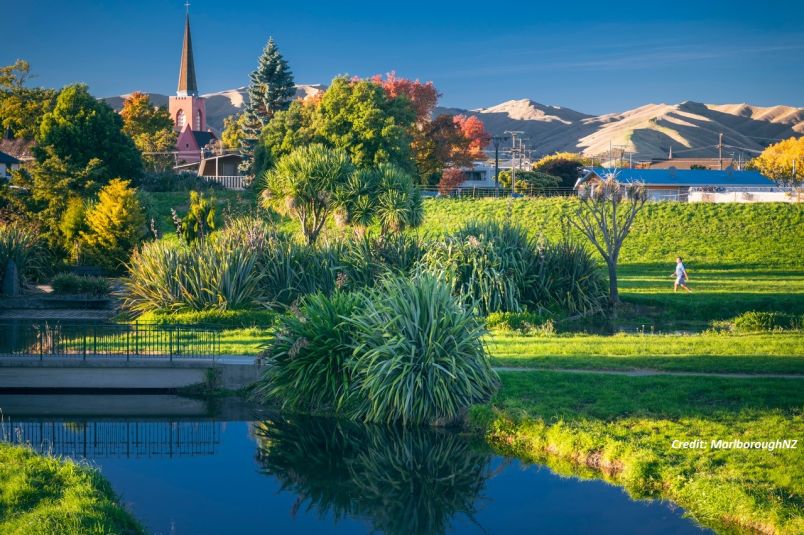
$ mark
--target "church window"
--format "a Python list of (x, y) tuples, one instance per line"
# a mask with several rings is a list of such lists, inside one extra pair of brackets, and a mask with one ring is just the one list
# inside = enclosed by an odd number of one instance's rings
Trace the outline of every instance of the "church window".
[(183, 129), (186, 123), (186, 118), (184, 113), (183, 110), (179, 110), (176, 116), (176, 124), (179, 129)]
[(201, 116), (201, 112), (200, 110), (196, 110), (195, 119), (194, 130), (198, 131), (202, 129)]

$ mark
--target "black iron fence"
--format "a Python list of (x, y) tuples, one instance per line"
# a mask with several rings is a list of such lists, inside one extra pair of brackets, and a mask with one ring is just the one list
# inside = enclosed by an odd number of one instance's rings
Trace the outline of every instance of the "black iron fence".
[(134, 420), (112, 421), (61, 420), (39, 421), (14, 421), (6, 419), (0, 423), (0, 440), (12, 443), (27, 444), (41, 453), (80, 458), (182, 456), (213, 455), (220, 442), (221, 423), (216, 421), (150, 421)]
[(214, 358), (220, 354), (220, 331), (209, 326), (135, 323), (125, 324), (97, 323), (82, 324), (20, 321), (0, 324), (0, 356), (30, 356), (42, 359), (49, 357), (75, 357), (85, 359), (95, 357), (110, 357), (130, 359), (134, 357), (161, 357), (171, 359), (193, 357)]
[(447, 190), (443, 190), (436, 186), (419, 186), (423, 196), (428, 197), (473, 198), (482, 198), (529, 197), (568, 197), (578, 194), (573, 188), (557, 187), (552, 187), (548, 188), (531, 186), (517, 186), (515, 191), (510, 188), (477, 187), (475, 186), (460, 186)]

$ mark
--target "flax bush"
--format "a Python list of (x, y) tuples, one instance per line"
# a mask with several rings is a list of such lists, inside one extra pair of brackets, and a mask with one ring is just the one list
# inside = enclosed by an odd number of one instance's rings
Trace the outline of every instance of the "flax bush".
[(44, 274), (47, 255), (47, 250), (44, 242), (40, 237), (36, 229), (13, 223), (11, 224), (0, 224), (0, 281), (1, 283), (9, 261), (14, 261), (23, 284), (33, 279), (39, 278)]
[(549, 311), (564, 315), (586, 315), (602, 311), (605, 304), (606, 283), (593, 257), (585, 248), (569, 238), (554, 243), (534, 240), (523, 227), (490, 220), (468, 223), (449, 237), (429, 244), (419, 267), (424, 271), (441, 276), (451, 285), (454, 294), (460, 297), (466, 305), (483, 315), (499, 312), (520, 312), (524, 309), (540, 312)]
[(427, 252), (423, 255), (420, 267), (422, 271), (442, 277), (464, 304), (482, 315), (500, 311), (519, 312), (523, 306), (521, 302), (523, 289), (530, 286), (532, 282), (533, 267), (536, 262), (535, 246), (523, 228), (490, 221), (479, 223), (470, 223), (451, 236), (430, 244)]
[(422, 275), (412, 279), (400, 277), (386, 279), (363, 299), (357, 314), (348, 319), (354, 331), (353, 354), (349, 362), (356, 405), (350, 416), (364, 421), (443, 425), (455, 421), (473, 404), (487, 401), (497, 389), (498, 379), (491, 367), (481, 339), (484, 330), (472, 314), (451, 293), (448, 285), (432, 275)]
[(352, 353), (351, 336), (352, 328), (346, 319), (354, 313), (359, 302), (358, 295), (338, 292), (329, 297), (319, 293), (305, 297), (298, 311), (283, 315), (278, 322), (275, 335), (264, 353), (267, 360), (267, 368), (255, 392), (256, 397), (264, 401), (275, 400), (284, 408), (303, 412), (337, 412), (348, 404), (351, 380), (346, 364)]
[(336, 269), (339, 275), (340, 284), (350, 289), (372, 288), (385, 274), (410, 274), (423, 253), (424, 244), (416, 237), (402, 234), (390, 234), (383, 236), (370, 236), (366, 235), (343, 242), (337, 249), (337, 264)]
[(245, 246), (227, 246), (223, 243), (210, 241), (198, 242), (188, 245), (157, 241), (145, 244), (133, 253), (129, 266), (129, 277), (124, 284), (126, 292), (126, 305), (130, 310), (140, 313), (155, 311), (225, 310), (246, 308), (261, 305), (264, 297), (260, 291), (261, 274), (256, 270), (256, 255)]

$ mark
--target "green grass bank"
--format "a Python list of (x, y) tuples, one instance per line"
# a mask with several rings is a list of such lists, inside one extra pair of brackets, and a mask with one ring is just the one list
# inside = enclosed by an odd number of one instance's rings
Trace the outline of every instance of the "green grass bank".
[[(804, 438), (804, 391), (799, 380), (726, 379), (687, 377), (641, 377), (583, 376), (549, 372), (501, 373), (502, 387), (492, 403), (474, 408), (469, 418), (498, 452), (533, 462), (544, 463), (559, 474), (604, 479), (622, 486), (634, 497), (662, 497), (676, 502), (698, 521), (719, 531), (750, 530), (766, 533), (794, 534), (804, 532), (804, 457), (800, 443), (797, 449), (712, 449), (711, 440), (769, 441)], [(700, 439), (706, 447), (695, 449), (673, 448), (673, 440), (692, 441)]]
[[(672, 263), (677, 255), (683, 256), (692, 264), (733, 265), (745, 267), (749, 265), (804, 267), (804, 258), (801, 254), (801, 245), (804, 241), (804, 205), (778, 203), (726, 204), (657, 202), (647, 204), (634, 223), (631, 233), (624, 243), (620, 261), (624, 264)], [(574, 211), (577, 201), (571, 198), (522, 198), (518, 199), (426, 199), (425, 204), (425, 221), (421, 231), (426, 234), (441, 234), (455, 230), (468, 221), (486, 218), (495, 218), (519, 223), (536, 234), (542, 234), (549, 239), (558, 239), (563, 233), (562, 220)]]
[(59, 535), (114, 534), (125, 535), (146, 533), (136, 520), (120, 506), (108, 482), (95, 469), (74, 462), (36, 454), (31, 448), (0, 443), (0, 533), (11, 535)]

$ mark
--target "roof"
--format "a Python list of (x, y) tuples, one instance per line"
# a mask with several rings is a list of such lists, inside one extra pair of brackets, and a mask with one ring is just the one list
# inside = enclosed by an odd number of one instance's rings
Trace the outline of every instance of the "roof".
[(8, 165), (21, 164), (20, 160), (4, 152), (0, 151), (0, 163)]
[(199, 148), (203, 148), (211, 142), (217, 139), (214, 133), (207, 131), (197, 131), (193, 130), (192, 132), (194, 140)]
[(21, 162), (34, 159), (33, 150), (35, 143), (33, 140), (18, 138), (15, 139), (3, 138), (0, 141), (0, 151), (17, 159)]
[[(615, 171), (617, 178), (620, 182), (641, 182), (648, 186), (667, 186), (690, 187), (718, 186), (727, 187), (756, 186), (768, 187), (776, 185), (772, 180), (755, 171), (736, 171), (730, 168), (723, 170), (682, 170), (671, 168), (667, 169), (619, 169)], [(600, 177), (611, 173), (612, 169), (598, 168), (588, 169), (575, 186), (595, 176)]]
[[(702, 166), (710, 170), (719, 170), (721, 167), (721, 161), (717, 158), (674, 158), (670, 159), (655, 159), (648, 162), (647, 167), (653, 169), (664, 169), (674, 167), (678, 169), (690, 169), (692, 165)], [(722, 168), (725, 169), (733, 164), (734, 159), (730, 157), (724, 157), (722, 160)]]
[(198, 91), (195, 71), (189, 20), (189, 13), (186, 18), (184, 35), (177, 92), (178, 96), (198, 96)]

